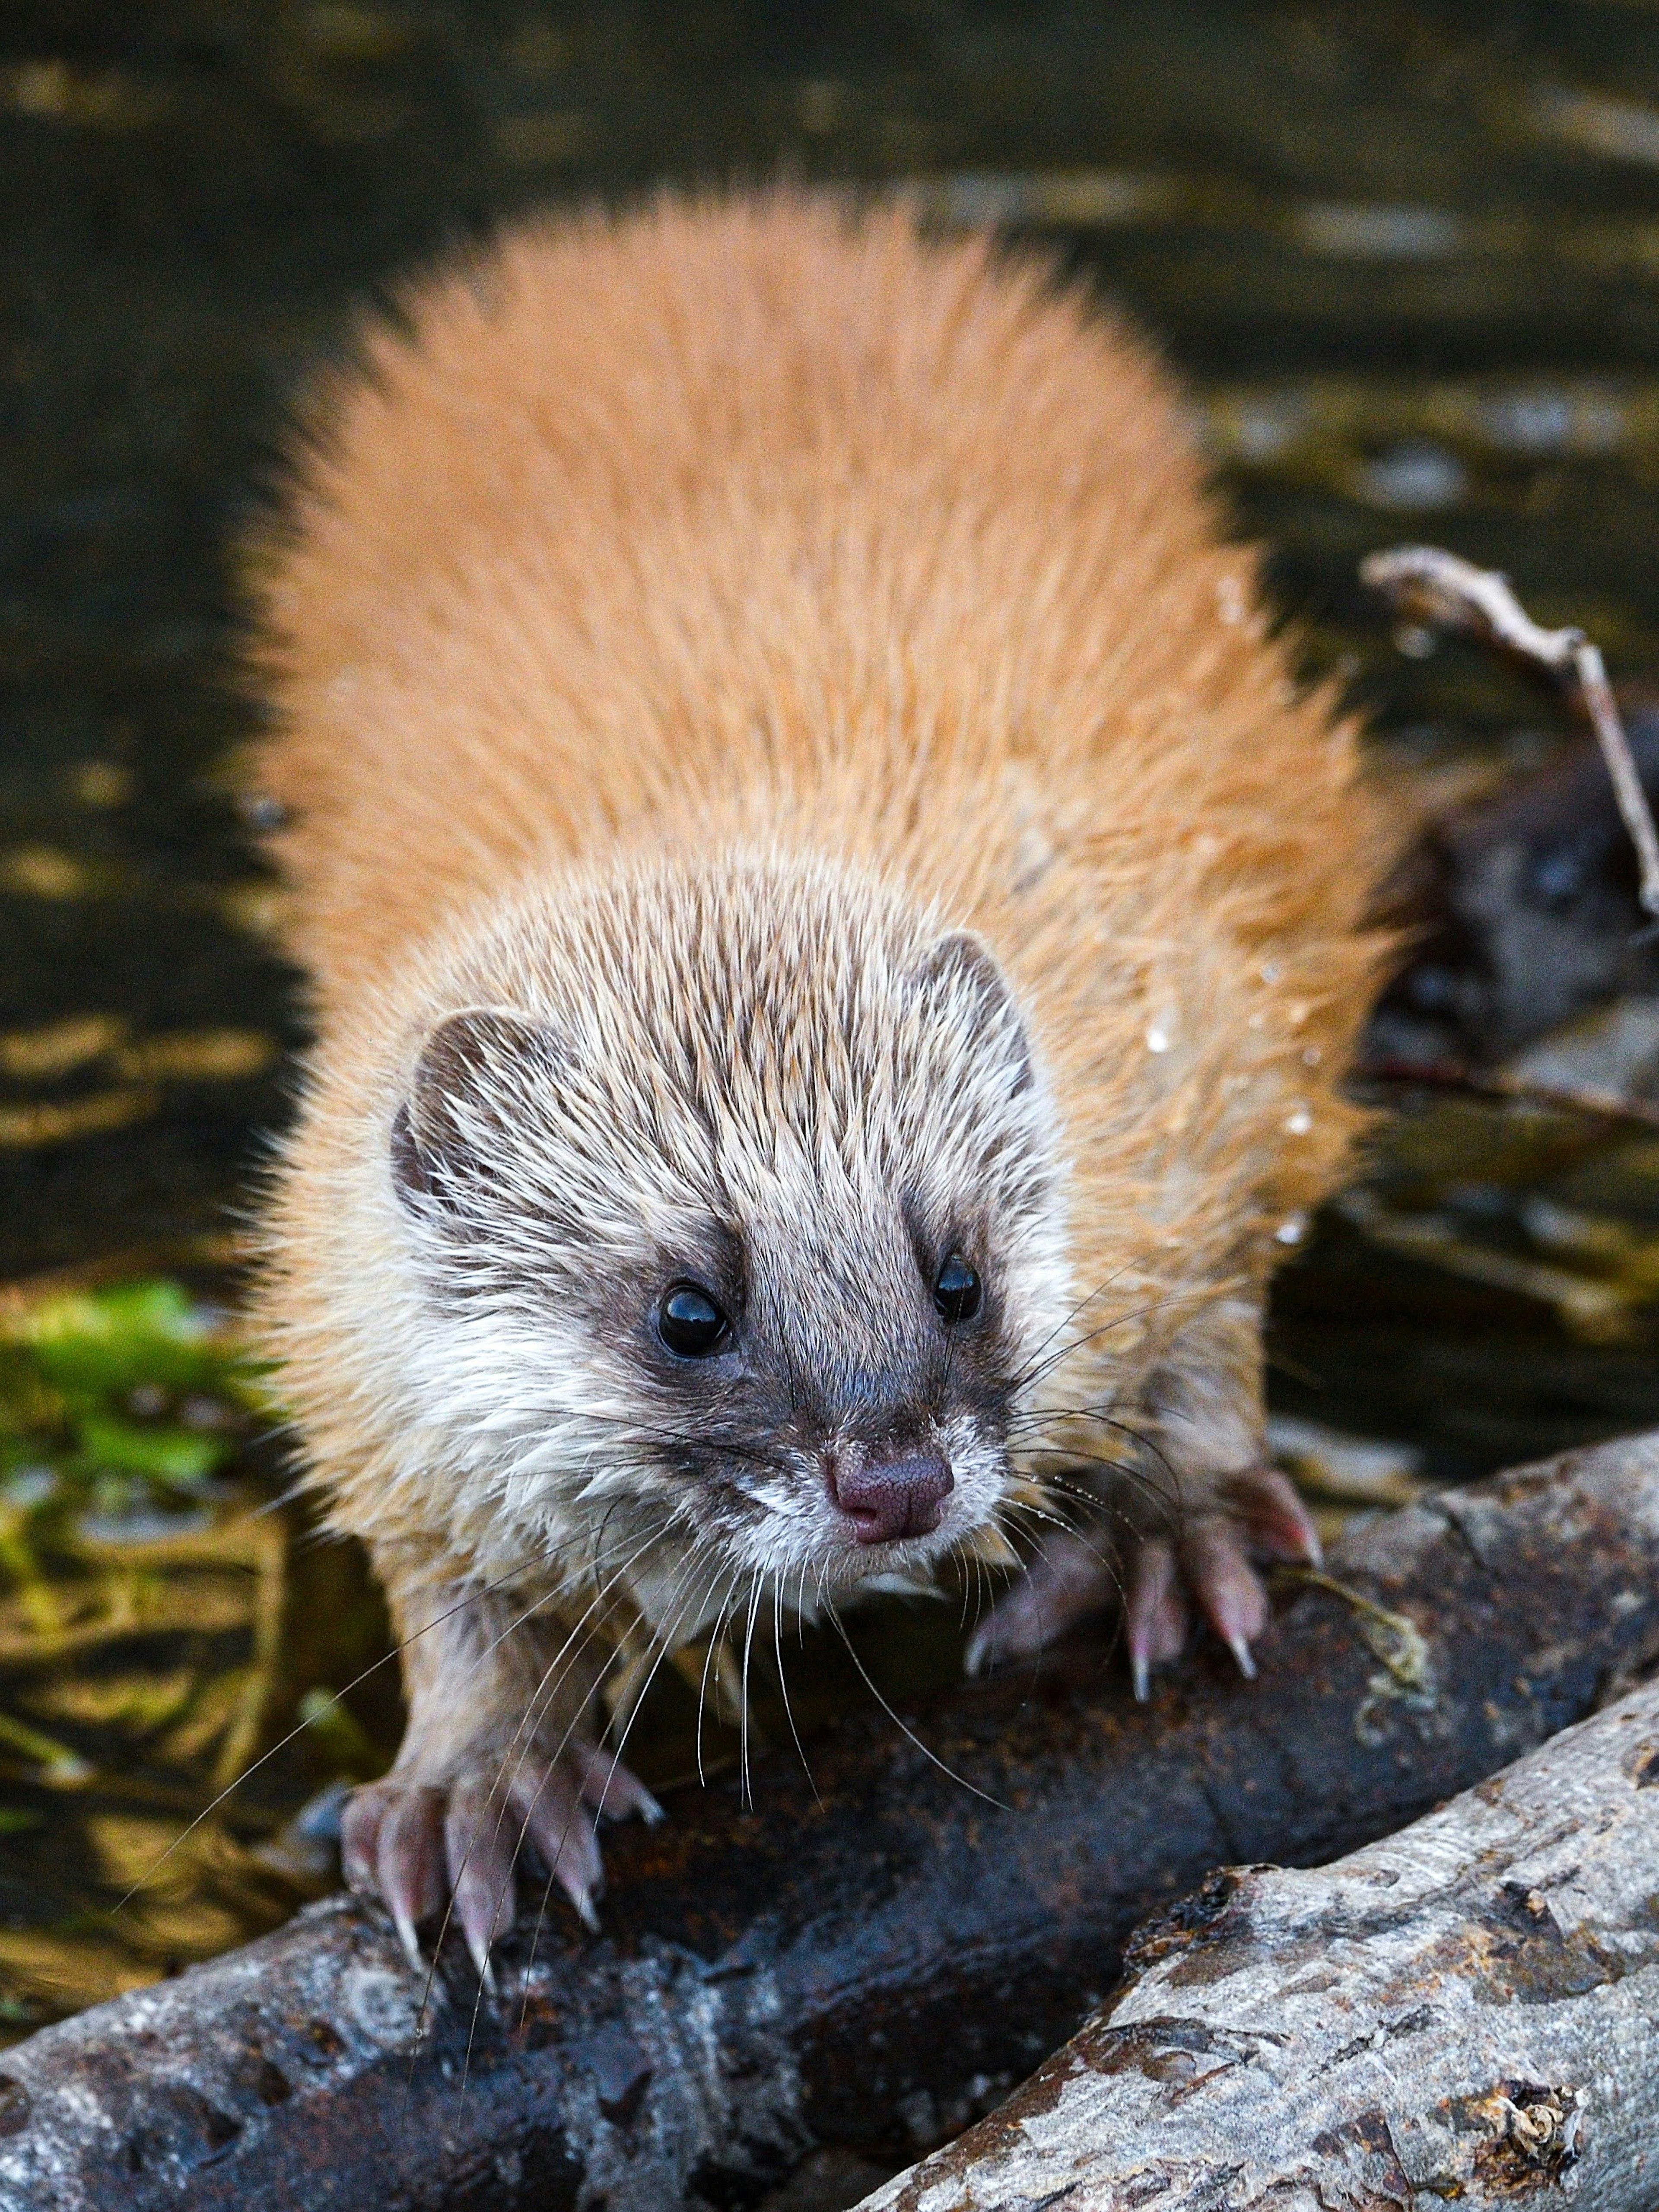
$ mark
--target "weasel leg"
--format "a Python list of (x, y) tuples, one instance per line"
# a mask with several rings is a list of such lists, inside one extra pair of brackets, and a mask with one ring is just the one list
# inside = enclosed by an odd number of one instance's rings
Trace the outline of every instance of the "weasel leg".
[(549, 1620), (517, 1619), (496, 1600), (440, 1603), (429, 1589), (414, 1595), (389, 1584), (398, 1623), (417, 1623), (403, 1644), (410, 1719), (396, 1765), (387, 1776), (354, 1792), (343, 1820), (343, 1867), (349, 1887), (384, 1901), (410, 1960), (421, 1965), (420, 1926), (452, 1911), (481, 1975), (489, 1978), (490, 1947), (512, 1925), (516, 1903), (515, 1863), (529, 1844), (587, 1927), (594, 1929), (604, 1877), (596, 1827), (599, 1816), (662, 1818), (654, 1797), (620, 1760), (600, 1747), (585, 1729), (598, 1667), (560, 1670), (568, 1640)]

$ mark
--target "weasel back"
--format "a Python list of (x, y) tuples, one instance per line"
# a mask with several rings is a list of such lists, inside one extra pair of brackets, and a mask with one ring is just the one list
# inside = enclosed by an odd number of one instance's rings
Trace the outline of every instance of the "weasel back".
[[(1266, 834), (1298, 847), (1276, 895), (1329, 917), (1333, 876), (1349, 864), (1318, 817), (1346, 777), (1320, 709), (1287, 715), (1283, 663), (1253, 635), (1249, 557), (1218, 545), (1166, 386), (1145, 350), (1030, 265), (999, 264), (987, 240), (925, 241), (900, 211), (857, 220), (824, 203), (786, 197), (714, 205), (666, 200), (629, 219), (532, 223), (409, 294), (404, 322), (366, 330), (361, 369), (323, 387), (285, 520), (257, 562), (261, 672), (277, 719), (263, 776), (295, 818), (279, 848), (297, 893), (293, 942), (327, 1006), (394, 951), (533, 863), (649, 837), (809, 834), (902, 860), (919, 802), (944, 835), (908, 857), (941, 890), (953, 816), (975, 851), (984, 842), (987, 787), (1020, 811), (1032, 773), (1088, 812), (1088, 834), (1171, 843), (1202, 814), (1212, 838)], [(1286, 818), (1285, 779), (1302, 787), (1306, 819)]]

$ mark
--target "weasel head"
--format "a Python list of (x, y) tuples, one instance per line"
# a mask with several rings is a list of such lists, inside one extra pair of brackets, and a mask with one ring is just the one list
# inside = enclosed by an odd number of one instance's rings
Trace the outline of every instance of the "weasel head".
[(1023, 1012), (989, 949), (860, 872), (820, 860), (737, 855), (694, 867), (661, 863), (520, 897), (468, 946), (407, 1042), (376, 1141), (380, 1190), (405, 1328), (394, 1386), (436, 1471), (453, 1540), (472, 1550), (561, 1552), (567, 1572), (621, 1576), (661, 1626), (690, 1635), (713, 1607), (763, 1587), (799, 1605), (876, 1576), (910, 1575), (990, 1529), (1011, 1493), (1010, 1440), (1032, 1367), (1064, 1324), (1068, 1280), (1053, 1113)]

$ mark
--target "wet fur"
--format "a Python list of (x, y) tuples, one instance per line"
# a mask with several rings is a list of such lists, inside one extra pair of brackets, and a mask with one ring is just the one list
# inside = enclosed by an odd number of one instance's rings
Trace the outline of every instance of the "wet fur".
[[(784, 195), (524, 225), (411, 290), (401, 321), (365, 330), (360, 368), (324, 386), (281, 526), (257, 550), (257, 676), (276, 720), (258, 775), (292, 816), (276, 848), (289, 885), (289, 943), (312, 981), (319, 1040), (271, 1208), (266, 1318), (310, 1459), (339, 1523), (368, 1538), (407, 1621), (447, 1589), (521, 1577), (576, 1615), (599, 1583), (671, 1637), (691, 1634), (737, 1583), (710, 1571), (744, 1512), (733, 1470), (764, 1431), (805, 1498), (818, 1444), (788, 1442), (801, 1382), (842, 1362), (916, 1364), (893, 1404), (958, 1407), (954, 1542), (994, 1520), (1006, 1471), (1121, 1457), (1120, 1419), (1152, 1437), (1190, 1511), (1260, 1451), (1260, 1298), (1295, 1224), (1341, 1175), (1358, 1121), (1337, 1088), (1382, 957), (1362, 918), (1381, 843), (1351, 730), (1304, 690), (1259, 611), (1255, 556), (1222, 539), (1169, 383), (1143, 346), (1037, 266), (1002, 258), (986, 240), (923, 240), (909, 219)], [(799, 1370), (746, 1401), (742, 1434), (650, 1372), (639, 1316), (700, 1233), (699, 1269), (749, 1267)], [(926, 1373), (925, 1267), (975, 1238), (994, 1256), (981, 1376)], [(447, 1016), (504, 1007), (526, 1029), (441, 1082), (422, 1108), (422, 1054)], [(793, 1311), (790, 1237), (842, 1282), (835, 1311)], [(778, 1584), (811, 1601), (787, 1534), (792, 1492), (772, 1482)], [(758, 1256), (720, 1249), (722, 1200), (766, 1215)], [(398, 1198), (392, 1163), (426, 1113), (420, 1203)], [(545, 1162), (592, 1182), (573, 1248)], [(705, 1446), (726, 1486), (686, 1480)], [(743, 1557), (763, 1573), (754, 1515)]]

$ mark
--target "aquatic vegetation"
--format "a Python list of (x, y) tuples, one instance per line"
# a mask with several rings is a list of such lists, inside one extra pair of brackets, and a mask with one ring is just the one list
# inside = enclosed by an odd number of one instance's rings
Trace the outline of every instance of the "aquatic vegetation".
[[(328, 1854), (282, 1850), (283, 1826), (332, 1775), (373, 1772), (386, 1754), (333, 1692), (384, 1648), (384, 1622), (368, 1583), (340, 1547), (317, 1547), (282, 1494), (270, 1443), (276, 1410), (228, 1310), (173, 1279), (144, 1279), (8, 1297), (0, 1307), (0, 2024), (21, 2028), (222, 1948), (275, 1922), (333, 1874)], [(317, 1723), (222, 1804), (215, 1803), (283, 1734), (314, 1716)]]
[(252, 1419), (269, 1412), (257, 1375), (224, 1316), (198, 1304), (176, 1282), (157, 1279), (47, 1297), (0, 1318), (0, 1500), (26, 1523), (80, 1508), (114, 1516), (150, 1506), (165, 1515), (198, 1503), (211, 1479), (234, 1458)]

